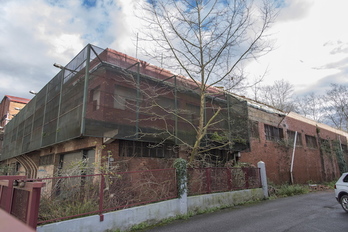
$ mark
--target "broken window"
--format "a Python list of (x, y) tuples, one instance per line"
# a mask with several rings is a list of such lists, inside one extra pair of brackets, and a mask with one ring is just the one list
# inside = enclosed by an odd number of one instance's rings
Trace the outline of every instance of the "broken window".
[[(287, 135), (288, 141), (290, 145), (293, 145), (295, 136), (295, 131), (287, 130)], [(301, 133), (298, 133), (297, 131), (296, 142), (296, 146), (302, 146), (302, 138)]]
[(265, 124), (264, 126), (265, 132), (266, 140), (275, 141), (279, 141), (283, 139), (284, 138), (283, 133), (283, 129), (281, 128), (276, 127)]
[(318, 148), (316, 137), (308, 135), (305, 135), (306, 143), (308, 148)]

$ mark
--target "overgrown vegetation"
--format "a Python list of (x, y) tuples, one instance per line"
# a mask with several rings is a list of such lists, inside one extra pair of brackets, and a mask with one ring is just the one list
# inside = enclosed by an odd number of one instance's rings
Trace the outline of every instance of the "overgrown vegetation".
[(270, 196), (273, 197), (284, 197), (298, 195), (302, 194), (309, 193), (310, 189), (309, 189), (308, 185), (299, 185), (297, 184), (293, 185), (283, 184), (285, 185), (281, 185), (275, 189), (274, 193)]

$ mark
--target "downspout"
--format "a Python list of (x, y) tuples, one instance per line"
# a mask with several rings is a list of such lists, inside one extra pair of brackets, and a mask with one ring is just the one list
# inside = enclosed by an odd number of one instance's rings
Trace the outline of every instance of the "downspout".
[(295, 132), (294, 141), (293, 148), (292, 157), (290, 171), (291, 180), (291, 184), (295, 183), (294, 182), (293, 178), (293, 174), (294, 158), (296, 148), (297, 132), (296, 130)]

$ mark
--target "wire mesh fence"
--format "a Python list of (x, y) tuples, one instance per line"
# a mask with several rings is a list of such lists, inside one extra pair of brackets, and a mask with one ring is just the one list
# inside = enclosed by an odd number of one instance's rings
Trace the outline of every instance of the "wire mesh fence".
[[(177, 179), (176, 170), (172, 168), (170, 169), (162, 169), (127, 172), (119, 172), (112, 174), (78, 175), (79, 176), (61, 176), (48, 178), (25, 180), (32, 182), (45, 182), (41, 185), (41, 194), (38, 218), (38, 224), (42, 224), (95, 214), (101, 215), (106, 212), (172, 199), (178, 198)], [(189, 168), (187, 174), (187, 179), (188, 195), (194, 195), (245, 189), (257, 188), (261, 187), (260, 175), (259, 168)], [(24, 220), (28, 197), (21, 191), (15, 191), (13, 197), (13, 215), (17, 216), (19, 219)], [(0, 200), (0, 208), (6, 208), (6, 202), (10, 198), (6, 194), (7, 188), (2, 185)]]
[(38, 224), (40, 224), (93, 214), (101, 214), (104, 212), (160, 201), (177, 198), (176, 178), (175, 169), (160, 169), (155, 170), (128, 172), (119, 172), (113, 175), (90, 175), (70, 176), (38, 179), (46, 183), (46, 187), (42, 189)]
[(250, 167), (246, 168), (188, 168), (188, 194), (189, 196), (209, 193), (229, 191), (234, 190), (239, 190), (246, 189), (257, 188), (261, 187), (260, 173), (259, 168), (253, 168)]

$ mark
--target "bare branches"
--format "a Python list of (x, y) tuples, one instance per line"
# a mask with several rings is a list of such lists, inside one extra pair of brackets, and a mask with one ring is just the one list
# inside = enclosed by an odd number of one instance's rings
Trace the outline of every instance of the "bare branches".
[[(209, 88), (219, 84), (236, 87), (241, 85), (246, 79), (243, 70), (243, 64), (249, 59), (254, 59), (270, 51), (271, 45), (265, 42), (266, 32), (276, 16), (275, 10), (270, 1), (263, 1), (261, 5), (256, 5), (260, 2), (241, 0), (197, 0), (193, 1), (183, 0), (158, 0), (147, 2), (144, 8), (144, 14), (139, 17), (145, 23), (144, 28), (140, 33), (140, 40), (146, 42), (152, 41), (152, 45), (148, 43), (144, 50), (146, 55), (151, 57), (164, 67), (190, 78), (199, 90), (199, 115), (198, 124), (192, 123), (179, 113), (175, 112), (180, 119), (187, 121), (189, 125), (195, 128), (196, 140), (192, 148), (192, 158), (205, 148), (201, 149), (202, 141), (207, 138), (208, 128), (213, 128), (221, 122), (217, 119), (222, 109), (217, 110), (207, 118), (205, 118), (206, 108), (206, 98), (210, 95)], [(165, 109), (154, 103), (155, 106), (168, 113)]]

